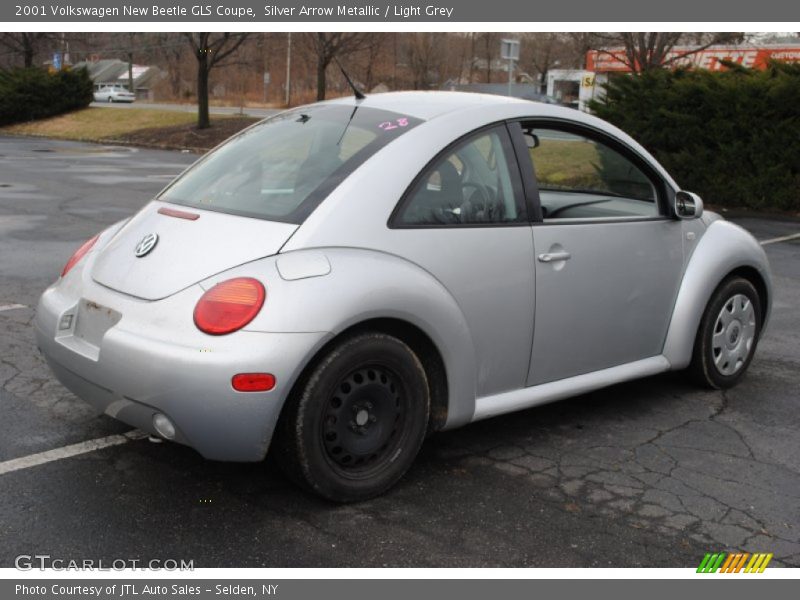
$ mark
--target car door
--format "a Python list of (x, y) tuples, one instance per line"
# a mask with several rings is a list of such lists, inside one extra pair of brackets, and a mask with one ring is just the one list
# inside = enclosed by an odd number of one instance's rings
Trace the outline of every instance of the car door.
[(539, 213), (532, 227), (536, 289), (533, 342), (527, 385), (536, 385), (617, 366), (661, 354), (682, 271), (682, 232), (680, 222), (669, 216), (666, 184), (646, 162), (618, 140), (576, 124), (522, 122), (512, 129), (528, 150), (520, 156), (524, 175), (533, 176), (537, 190), (534, 212)]
[(504, 123), (475, 132), (453, 143), (429, 163), (406, 192), (390, 220), (390, 229), (380, 242), (380, 247), (388, 252), (402, 256), (420, 266), (442, 283), (458, 304), (467, 322), (476, 357), (476, 395), (485, 396), (523, 387), (527, 376), (533, 323), (530, 308), (534, 299), (532, 261), (533, 249), (525, 198), (511, 140)]

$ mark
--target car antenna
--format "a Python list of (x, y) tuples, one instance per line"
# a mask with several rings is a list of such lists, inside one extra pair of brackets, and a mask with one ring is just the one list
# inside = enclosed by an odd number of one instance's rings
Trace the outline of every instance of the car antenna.
[[(367, 97), (358, 89), (350, 78), (337, 58), (333, 57), (339, 67), (341, 72), (354, 93), (356, 100), (362, 100)], [(349, 119), (336, 145), (340, 145), (360, 105), (356, 104), (354, 107)]]
[(341, 143), (359, 107), (357, 103), (353, 109), (351, 113), (348, 121), (337, 142), (337, 146), (341, 145)]
[(358, 100), (362, 100), (366, 98), (365, 94), (358, 89), (349, 76), (337, 58), (334, 59), (346, 81), (353, 91), (356, 99)]

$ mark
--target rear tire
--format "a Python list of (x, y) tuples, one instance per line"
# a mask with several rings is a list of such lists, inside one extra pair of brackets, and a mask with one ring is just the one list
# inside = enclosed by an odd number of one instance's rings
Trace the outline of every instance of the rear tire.
[(335, 502), (354, 502), (377, 496), (392, 487), (408, 470), (417, 454), (426, 434), (430, 401), (426, 373), (418, 358), (406, 344), (392, 336), (375, 332), (367, 332), (344, 339), (325, 354), (299, 383), (292, 397), (288, 400), (276, 432), (277, 462), (290, 478), (304, 488)]
[(711, 297), (700, 324), (695, 342), (692, 359), (689, 369), (696, 380), (702, 385), (715, 389), (727, 389), (738, 383), (748, 368), (756, 349), (761, 330), (761, 302), (757, 291), (751, 282), (741, 277), (732, 277), (722, 282)]

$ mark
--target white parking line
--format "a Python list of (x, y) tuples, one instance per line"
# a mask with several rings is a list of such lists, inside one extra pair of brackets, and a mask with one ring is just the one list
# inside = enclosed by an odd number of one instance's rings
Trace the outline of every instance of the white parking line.
[(10, 460), (0, 463), (0, 476), (9, 473), (80, 455), (110, 447), (145, 438), (149, 435), (137, 429), (123, 434), (90, 440), (59, 448)]
[(27, 306), (26, 305), (18, 304), (0, 304), (0, 312), (5, 311), (22, 308), (27, 308)]
[(781, 242), (788, 241), (795, 239), (800, 239), (800, 233), (799, 233), (789, 235), (765, 240), (759, 242), (762, 246)]

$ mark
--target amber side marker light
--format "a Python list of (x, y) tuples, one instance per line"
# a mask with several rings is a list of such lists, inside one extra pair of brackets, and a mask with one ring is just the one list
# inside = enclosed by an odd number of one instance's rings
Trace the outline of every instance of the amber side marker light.
[(275, 386), (276, 380), (274, 375), (267, 373), (243, 373), (232, 376), (232, 386), (236, 391), (245, 392), (271, 391)]

